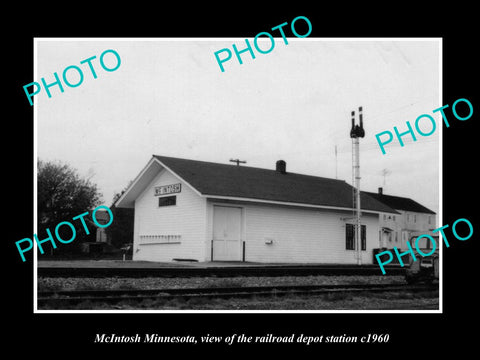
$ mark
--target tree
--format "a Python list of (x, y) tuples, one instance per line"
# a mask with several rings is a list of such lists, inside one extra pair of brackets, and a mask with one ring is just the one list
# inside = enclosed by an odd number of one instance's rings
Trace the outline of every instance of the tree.
[(119, 208), (115, 206), (116, 202), (126, 190), (129, 186), (131, 181), (128, 186), (119, 193), (116, 193), (113, 198), (113, 202), (110, 208), (113, 214), (115, 221), (107, 228), (105, 230), (110, 241), (112, 245), (116, 246), (118, 248), (128, 243), (133, 243), (134, 212), (134, 209), (124, 208)]
[[(78, 250), (80, 242), (87, 240), (87, 236), (79, 219), (72, 222), (72, 218), (88, 211), (90, 213), (99, 203), (101, 199), (101, 195), (98, 191), (97, 186), (88, 179), (80, 177), (76, 170), (65, 164), (58, 162), (47, 162), (38, 160), (37, 192), (38, 194), (38, 233), (39, 239), (47, 238), (46, 229), (49, 228), (55, 238), (54, 231), (57, 224), (63, 221), (68, 221), (76, 227), (77, 236), (73, 242), (67, 246), (58, 247), (57, 250), (69, 252)], [(90, 237), (94, 237), (96, 232), (90, 216), (84, 217), (90, 232)], [(65, 235), (66, 240), (71, 237), (71, 230), (64, 226), (59, 230), (70, 231), (70, 234)]]

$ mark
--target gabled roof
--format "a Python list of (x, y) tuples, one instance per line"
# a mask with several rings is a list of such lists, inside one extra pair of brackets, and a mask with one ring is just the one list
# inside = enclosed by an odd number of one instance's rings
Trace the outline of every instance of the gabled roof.
[[(153, 159), (159, 164), (176, 175), (192, 187), (199, 195), (214, 198), (229, 198), (239, 200), (245, 199), (249, 201), (256, 200), (275, 203), (286, 203), (294, 205), (304, 205), (318, 207), (326, 207), (352, 209), (353, 195), (353, 188), (343, 180), (339, 180), (293, 173), (288, 173), (283, 174), (274, 170), (184, 159), (153, 155)], [(361, 193), (361, 204), (362, 210), (376, 212), (398, 213), (393, 209), (364, 193)], [(130, 187), (117, 202), (117, 206), (122, 207), (123, 198), (128, 197)], [(148, 173), (148, 167), (142, 171)], [(138, 176), (133, 185), (137, 183)]]
[(412, 199), (404, 197), (395, 196), (376, 193), (368, 192), (363, 192), (373, 198), (379, 201), (396, 210), (409, 211), (423, 213), (432, 214), (436, 213), (425, 207)]

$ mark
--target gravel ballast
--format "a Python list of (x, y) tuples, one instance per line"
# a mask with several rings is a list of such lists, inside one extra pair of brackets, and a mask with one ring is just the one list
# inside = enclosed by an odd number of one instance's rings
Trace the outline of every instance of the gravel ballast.
[(311, 285), (334, 284), (406, 284), (405, 280), (403, 276), (294, 276), (283, 276), (281, 277), (224, 277), (220, 278), (214, 277), (165, 278), (150, 277), (144, 278), (54, 278), (42, 277), (37, 280), (38, 291), (104, 289), (158, 289), (181, 288), (222, 287), (263, 286), (286, 285)]

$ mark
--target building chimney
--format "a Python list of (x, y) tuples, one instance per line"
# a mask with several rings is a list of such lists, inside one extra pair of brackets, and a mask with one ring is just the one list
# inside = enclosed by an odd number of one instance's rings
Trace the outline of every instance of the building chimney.
[(383, 195), (383, 189), (384, 188), (380, 187), (378, 189), (378, 194)]
[(286, 174), (286, 162), (283, 160), (278, 160), (276, 163), (276, 171), (282, 174)]

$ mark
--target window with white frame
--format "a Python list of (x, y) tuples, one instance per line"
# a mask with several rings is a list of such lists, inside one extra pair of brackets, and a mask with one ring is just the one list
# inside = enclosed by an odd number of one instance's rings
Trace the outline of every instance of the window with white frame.
[(176, 205), (176, 196), (169, 196), (165, 197), (160, 197), (159, 200), (159, 207)]

